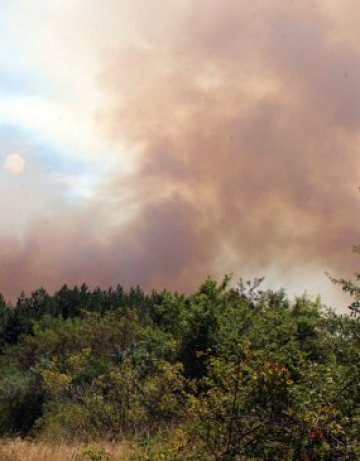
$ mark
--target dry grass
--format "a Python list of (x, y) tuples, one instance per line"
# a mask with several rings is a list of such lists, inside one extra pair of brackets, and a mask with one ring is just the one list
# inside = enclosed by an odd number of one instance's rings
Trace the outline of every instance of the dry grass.
[[(83, 444), (53, 444), (38, 442), (31, 442), (18, 439), (6, 439), (0, 441), (0, 461), (90, 461), (90, 457), (85, 455), (84, 452), (88, 446)], [(124, 444), (116, 444), (105, 443), (101, 444), (91, 444), (95, 448), (103, 448), (111, 461), (126, 461), (128, 458), (128, 451)]]

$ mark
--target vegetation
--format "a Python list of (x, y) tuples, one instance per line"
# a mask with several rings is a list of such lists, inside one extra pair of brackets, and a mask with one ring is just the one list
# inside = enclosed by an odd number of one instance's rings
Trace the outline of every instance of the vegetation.
[(82, 443), (60, 444), (55, 445), (50, 443), (30, 441), (18, 438), (2, 440), (0, 447), (0, 457), (1, 461), (102, 461), (127, 460), (130, 453), (128, 449), (124, 444), (103, 442), (101, 446), (97, 445), (87, 445)]
[[(21, 296), (13, 307), (0, 298), (0, 434), (5, 438), (33, 438), (42, 447), (55, 440), (64, 442), (68, 450), (76, 443), (84, 443), (68, 459), (108, 461), (117, 459), (150, 460), (356, 460), (360, 455), (359, 437), (360, 431), (359, 393), (360, 324), (356, 317), (338, 315), (322, 307), (320, 302), (301, 297), (291, 302), (283, 291), (262, 291), (261, 280), (238, 284), (237, 288), (230, 287), (227, 276), (220, 285), (208, 278), (193, 295), (167, 292), (145, 294), (140, 288), (130, 289), (89, 290), (86, 285), (73, 288), (64, 287), (52, 296), (41, 288), (27, 297)], [(128, 448), (120, 453), (106, 447), (125, 440)], [(0, 449), (1, 459), (6, 459), (4, 449), (11, 445), (10, 441)], [(347, 291), (349, 282), (338, 280)], [(16, 442), (25, 448), (29, 442)]]

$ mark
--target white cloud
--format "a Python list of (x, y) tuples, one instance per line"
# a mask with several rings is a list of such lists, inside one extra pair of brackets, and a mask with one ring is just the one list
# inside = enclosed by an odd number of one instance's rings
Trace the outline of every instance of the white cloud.
[[(0, 124), (13, 126), (25, 132), (29, 138), (33, 138), (60, 152), (70, 161), (82, 161), (115, 167), (125, 172), (132, 166), (131, 153), (117, 144), (113, 146), (104, 137), (95, 118), (96, 111), (103, 101), (103, 96), (99, 93), (97, 81), (100, 57), (106, 48), (114, 46), (113, 37), (119, 35), (114, 26), (115, 21), (110, 13), (104, 16), (104, 9), (102, 5), (98, 7), (90, 6), (82, 0), (55, 0), (51, 2), (40, 0), (29, 2), (22, 0), (14, 0), (10, 2), (5, 2), (0, 12), (0, 71), (11, 83), (10, 88), (3, 87), (0, 93)], [(111, 31), (106, 27), (107, 17), (112, 19)]]

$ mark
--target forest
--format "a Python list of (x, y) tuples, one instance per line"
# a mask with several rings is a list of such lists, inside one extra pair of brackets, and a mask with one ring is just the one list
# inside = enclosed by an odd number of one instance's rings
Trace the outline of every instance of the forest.
[[(125, 459), (138, 460), (355, 460), (360, 458), (360, 387), (360, 322), (356, 316), (341, 315), (322, 305), (321, 301), (304, 296), (291, 300), (284, 291), (263, 290), (261, 280), (233, 282), (228, 275), (220, 282), (207, 278), (195, 293), (187, 294), (168, 291), (146, 293), (138, 287), (126, 290), (119, 286), (107, 290), (65, 286), (53, 294), (39, 288), (28, 296), (22, 294), (12, 306), (0, 297), (0, 430), (2, 439), (65, 444), (80, 442), (85, 446), (82, 459), (97, 461), (121, 460), (105, 448), (107, 443), (125, 442), (129, 448)], [(335, 280), (356, 299), (360, 291), (355, 281)]]

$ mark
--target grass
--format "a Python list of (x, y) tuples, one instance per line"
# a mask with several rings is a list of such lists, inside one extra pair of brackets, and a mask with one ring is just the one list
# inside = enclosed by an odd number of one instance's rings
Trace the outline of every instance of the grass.
[(120, 443), (114, 444), (108, 443), (94, 444), (88, 445), (79, 443), (77, 444), (52, 444), (48, 443), (27, 441), (20, 439), (4, 439), (0, 441), (0, 460), (3, 461), (127, 461), (129, 452), (125, 445)]

